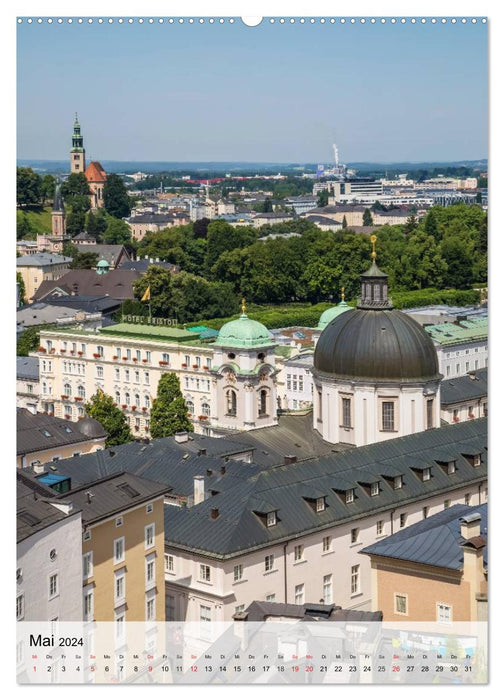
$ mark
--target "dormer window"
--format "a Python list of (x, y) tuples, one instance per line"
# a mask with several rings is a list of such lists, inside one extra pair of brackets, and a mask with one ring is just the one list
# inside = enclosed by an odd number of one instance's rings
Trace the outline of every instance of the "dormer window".
[(372, 497), (375, 496), (379, 495), (380, 490), (379, 486), (379, 482), (375, 482), (371, 484), (371, 489), (370, 493)]
[(322, 497), (316, 499), (316, 512), (320, 512), (324, 511), (326, 506), (325, 501), (326, 500)]
[(430, 467), (428, 468), (424, 468), (422, 471), (422, 481), (425, 481), (423, 482), (430, 480), (432, 476), (431, 472), (431, 468)]
[(394, 478), (393, 485), (395, 490), (401, 489), (403, 485), (402, 476), (400, 475), (395, 477)]
[(456, 469), (455, 465), (455, 461), (449, 461), (447, 465), (447, 473), (450, 475), (455, 473)]
[(481, 454), (475, 454), (473, 460), (473, 466), (475, 467), (479, 467), (481, 464)]
[(345, 491), (345, 503), (348, 504), (354, 502), (354, 489), (349, 489)]
[(276, 512), (275, 511), (267, 513), (267, 527), (271, 527), (276, 525), (277, 521), (276, 514)]

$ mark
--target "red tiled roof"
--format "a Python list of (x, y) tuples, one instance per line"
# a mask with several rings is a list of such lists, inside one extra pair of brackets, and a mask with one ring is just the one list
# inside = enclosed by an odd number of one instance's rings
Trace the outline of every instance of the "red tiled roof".
[(106, 173), (101, 165), (98, 161), (92, 161), (86, 169), (85, 174), (88, 182), (105, 182), (106, 178)]

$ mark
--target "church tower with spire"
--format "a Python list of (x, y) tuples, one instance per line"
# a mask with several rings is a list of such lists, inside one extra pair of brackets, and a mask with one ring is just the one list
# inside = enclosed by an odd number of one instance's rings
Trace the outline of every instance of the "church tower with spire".
[(85, 156), (85, 150), (83, 146), (83, 137), (81, 133), (81, 129), (77, 114), (76, 112), (73, 130), (72, 141), (72, 146), (70, 154), (70, 173), (84, 173), (86, 169)]

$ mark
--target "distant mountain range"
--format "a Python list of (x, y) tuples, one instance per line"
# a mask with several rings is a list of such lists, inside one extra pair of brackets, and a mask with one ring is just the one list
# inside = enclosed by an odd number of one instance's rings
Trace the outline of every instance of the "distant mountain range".
[[(316, 171), (317, 163), (246, 162), (248, 161), (225, 162), (139, 161), (117, 161), (101, 160), (101, 163), (107, 172), (114, 172), (130, 174), (140, 171), (150, 173), (169, 172), (192, 173), (196, 172), (229, 173), (246, 172), (268, 173), (306, 171)], [(392, 171), (427, 169), (450, 167), (467, 167), (487, 170), (487, 159), (474, 160), (418, 162), (356, 162), (348, 163), (347, 167), (363, 172)], [(30, 167), (40, 173), (64, 174), (69, 172), (69, 160), (52, 160), (18, 159), (17, 165), (21, 167)]]

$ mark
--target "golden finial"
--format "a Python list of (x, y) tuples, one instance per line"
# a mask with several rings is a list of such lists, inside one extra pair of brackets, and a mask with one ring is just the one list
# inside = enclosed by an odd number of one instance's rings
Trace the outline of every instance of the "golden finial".
[(377, 240), (377, 236), (373, 234), (370, 237), (370, 238), (372, 245), (372, 251), (371, 255), (373, 262), (376, 260), (376, 252), (375, 245)]
[(341, 301), (344, 301), (345, 299), (345, 288), (343, 285), (341, 288)]
[(241, 301), (241, 304), (242, 314), (245, 314), (246, 312), (246, 301), (244, 297), (243, 297)]

